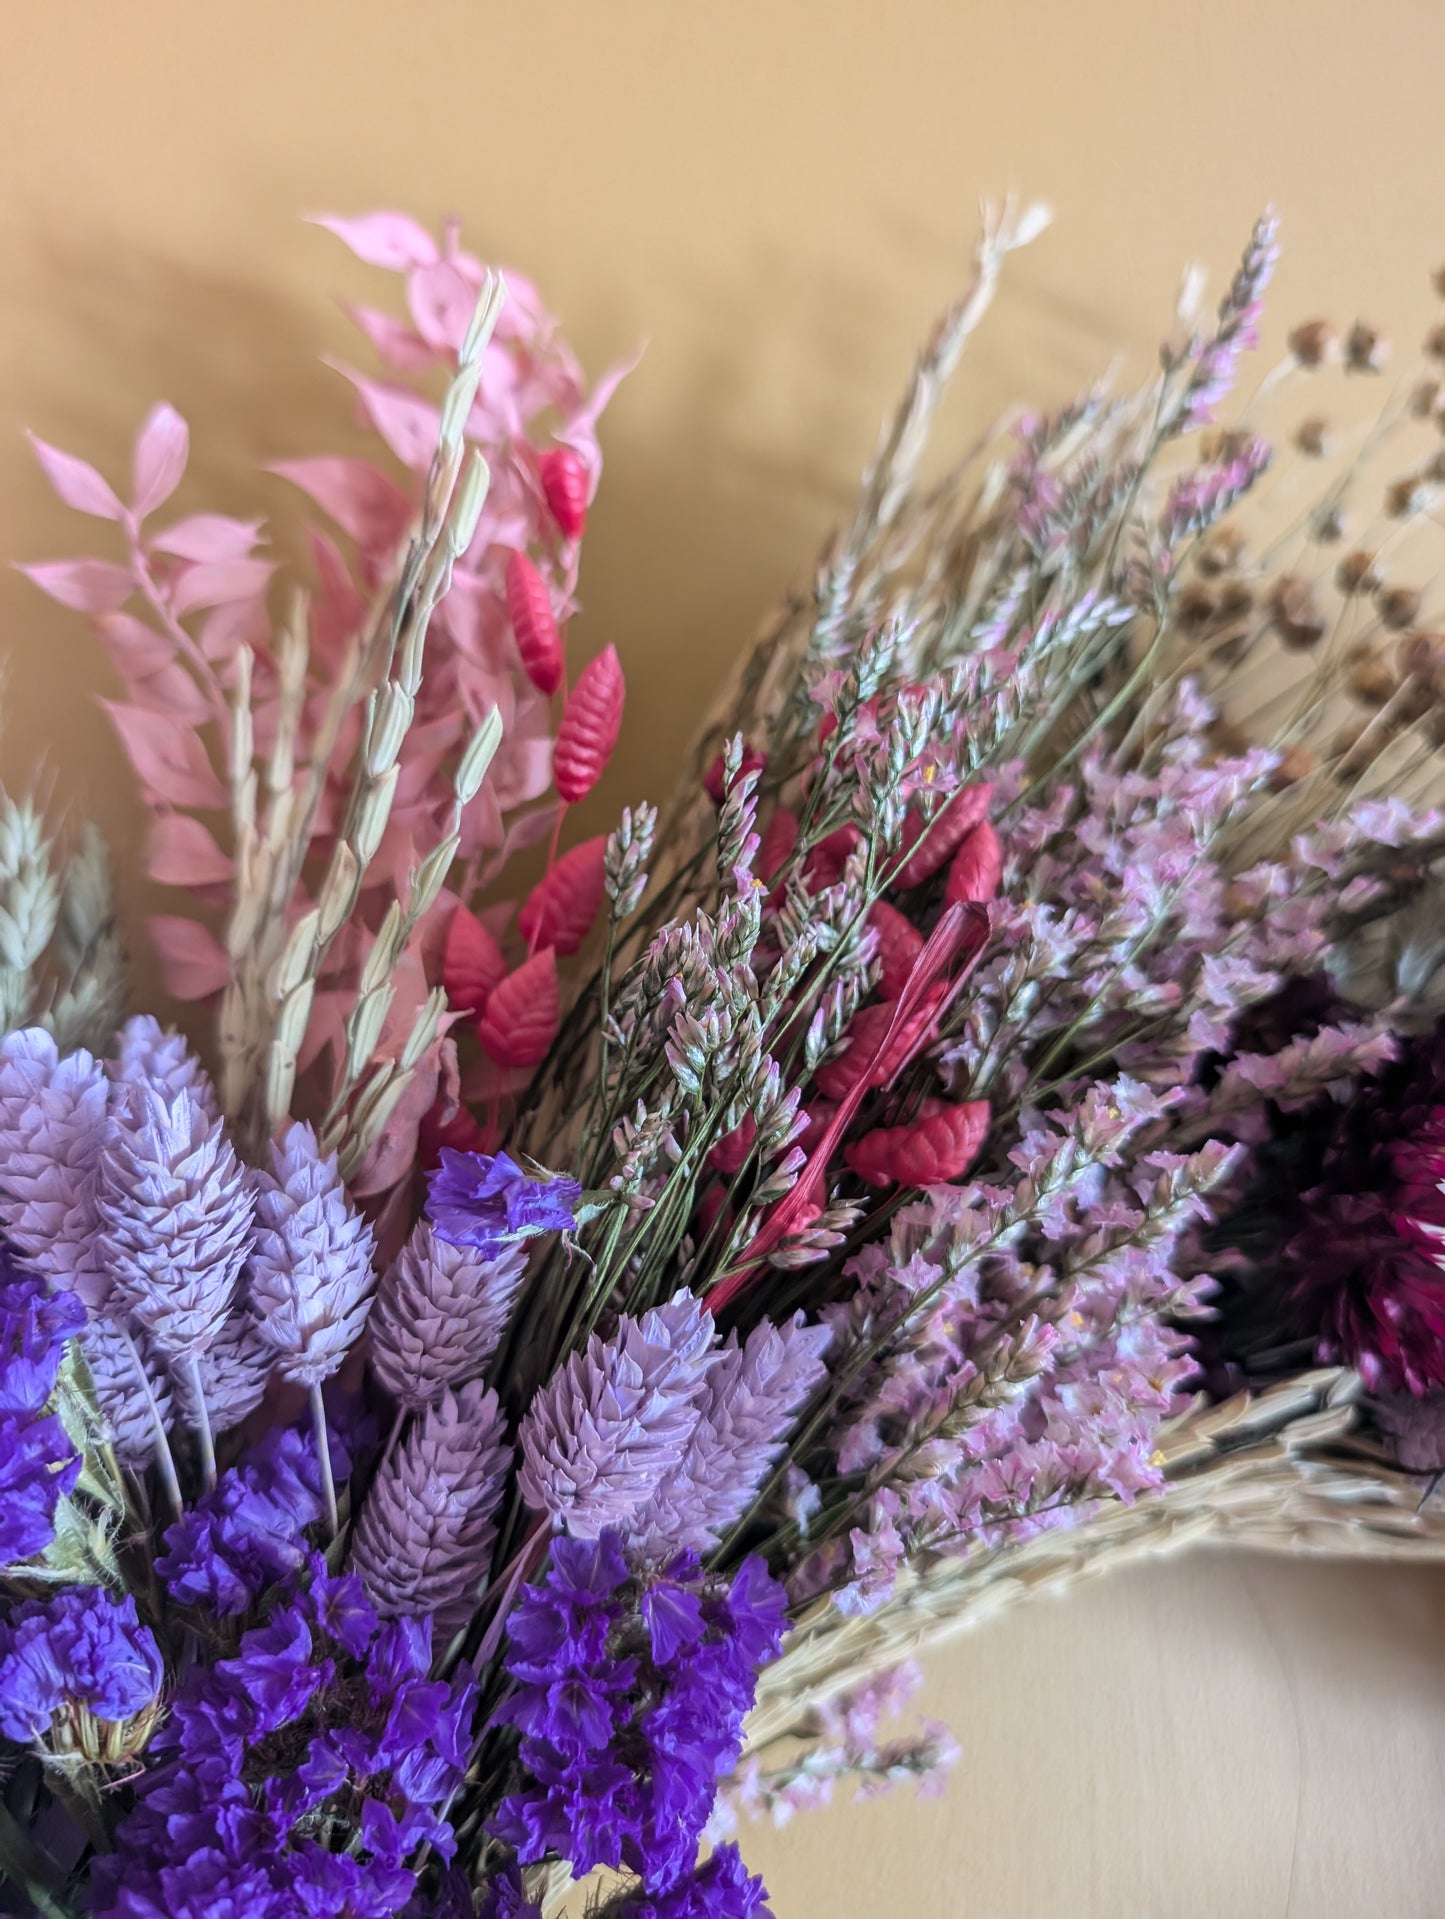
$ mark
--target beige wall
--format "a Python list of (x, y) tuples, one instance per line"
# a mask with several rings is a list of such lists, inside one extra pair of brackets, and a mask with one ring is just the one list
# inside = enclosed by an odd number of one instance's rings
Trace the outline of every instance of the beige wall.
[[(618, 642), (634, 691), (612, 802), (657, 791), (709, 686), (773, 595), (800, 572), (848, 490), (922, 326), (958, 282), (979, 192), (1013, 185), (1056, 203), (1058, 229), (1016, 268), (997, 319), (971, 361), (960, 413), (978, 419), (1025, 391), (1056, 400), (1121, 345), (1148, 354), (1187, 256), (1227, 269), (1257, 208), (1272, 198), (1286, 221), (1278, 312), (1368, 313), (1409, 337), (1432, 309), (1424, 275), (1445, 253), (1440, 130), (1445, 11), (1436, 0), (1220, 0), (1163, 7), (1150, 0), (906, 0), (757, 0), (488, 5), (457, 0), (11, 2), (0, 14), (0, 546), (8, 559), (64, 553), (78, 530), (34, 474), (22, 426), (115, 467), (144, 408), (164, 394), (191, 416), (195, 450), (190, 503), (275, 513), (283, 495), (254, 471), (262, 460), (336, 445), (346, 429), (346, 397), (315, 356), (348, 343), (332, 294), (361, 292), (371, 279), (297, 214), (396, 203), (428, 219), (455, 209), (476, 246), (535, 275), (593, 368), (645, 336), (650, 352), (605, 425), (608, 472), (584, 562), (585, 643)], [(1424, 1915), (1445, 1912), (1441, 1587), (1427, 1579), (1224, 1562), (1140, 1576), (1019, 1615), (938, 1661), (938, 1686), (966, 1752), (944, 1807), (871, 1806), (758, 1839), (782, 1919), (814, 1914), (1033, 1915)], [(124, 858), (139, 823), (116, 749), (87, 694), (109, 689), (81, 625), (3, 573), (6, 773), (43, 763), (59, 796), (101, 813)]]

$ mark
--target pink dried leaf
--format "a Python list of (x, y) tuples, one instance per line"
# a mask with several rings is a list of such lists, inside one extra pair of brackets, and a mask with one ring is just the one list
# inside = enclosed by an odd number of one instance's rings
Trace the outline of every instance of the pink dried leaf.
[(342, 456), (323, 456), (275, 463), (269, 470), (300, 488), (362, 549), (393, 548), (412, 517), (411, 502), (389, 477), (364, 459)]
[(365, 263), (392, 271), (400, 271), (434, 262), (440, 254), (432, 236), (411, 216), (398, 212), (377, 211), (352, 218), (329, 215), (308, 215), (309, 222), (333, 234)]
[(921, 1188), (948, 1183), (961, 1177), (974, 1162), (987, 1135), (991, 1110), (986, 1100), (953, 1105), (936, 1099), (927, 1099), (915, 1119), (903, 1125), (872, 1130), (844, 1151), (845, 1163), (870, 1185), (900, 1184)]
[(164, 884), (185, 887), (198, 887), (229, 881), (233, 872), (233, 862), (199, 821), (184, 814), (163, 813), (153, 821), (147, 845), (146, 870), (152, 878)]
[(166, 402), (154, 408), (141, 429), (134, 451), (132, 509), (137, 520), (143, 520), (171, 496), (184, 473), (188, 457), (188, 427), (181, 415)]
[(328, 361), (356, 390), (365, 415), (399, 461), (414, 472), (423, 473), (428, 469), (438, 441), (440, 418), (438, 410), (407, 390), (375, 381), (340, 363)]
[(507, 607), (522, 664), (529, 680), (544, 694), (550, 696), (560, 688), (565, 672), (563, 645), (547, 585), (532, 562), (522, 553), (515, 551), (508, 555), (506, 578)]
[(196, 734), (167, 715), (125, 703), (102, 701), (114, 724), (140, 782), (149, 797), (178, 807), (219, 810), (226, 805), (226, 794)]
[(897, 874), (895, 884), (905, 890), (919, 885), (942, 869), (975, 826), (985, 818), (992, 798), (992, 784), (981, 783), (961, 788), (945, 801), (926, 825), (916, 808), (911, 807), (905, 816), (901, 850), (907, 855)]
[(437, 352), (455, 353), (464, 339), (477, 303), (477, 290), (450, 262), (439, 261), (419, 267), (409, 273), (407, 283), (408, 305), (419, 334)]
[(257, 648), (268, 639), (269, 629), (264, 600), (255, 598), (219, 604), (207, 612), (200, 625), (198, 637), (202, 652), (208, 660), (228, 666), (242, 644)]
[(190, 564), (180, 573), (170, 592), (171, 609), (179, 618), (200, 609), (255, 600), (263, 596), (276, 569), (273, 562), (252, 558)]
[(491, 993), (506, 976), (507, 962), (496, 939), (466, 906), (459, 905), (448, 927), (442, 961), (442, 979), (449, 1002), (453, 1007), (476, 1015), (482, 1012)]
[(126, 510), (114, 491), (99, 472), (87, 462), (51, 446), (30, 432), (28, 438), (42, 468), (59, 498), (72, 509), (96, 517), (117, 521), (124, 520)]
[(986, 903), (995, 897), (1002, 875), (1002, 849), (992, 824), (986, 818), (977, 823), (965, 837), (953, 858), (945, 888), (945, 899), (948, 904), (973, 902)]
[(592, 477), (580, 455), (571, 446), (561, 446), (544, 454), (538, 461), (539, 475), (549, 510), (565, 538), (574, 541), (582, 538), (590, 498)]
[(421, 336), (403, 322), (382, 311), (366, 307), (348, 305), (344, 310), (361, 329), (383, 361), (395, 370), (405, 373), (415, 373), (429, 370), (436, 362), (436, 356)]
[(210, 703), (189, 673), (172, 659), (130, 680), (128, 688), (133, 704), (193, 726), (204, 724), (214, 717)]
[(879, 987), (886, 998), (897, 998), (924, 946), (924, 936), (903, 913), (886, 901), (879, 900), (871, 907), (868, 923), (876, 936), (880, 969)]
[(129, 681), (136, 682), (152, 676), (171, 663), (176, 649), (174, 641), (134, 616), (121, 611), (97, 615), (96, 624), (109, 654), (119, 673)]
[(147, 537), (148, 548), (188, 561), (214, 563), (244, 560), (249, 557), (260, 540), (262, 521), (240, 519), (218, 514), (197, 514)]
[(219, 942), (209, 931), (194, 920), (170, 915), (153, 915), (147, 923), (152, 942), (161, 963), (165, 988), (177, 1000), (190, 1001), (204, 999), (223, 989), (229, 976), (228, 958)]
[(73, 610), (94, 614), (117, 611), (135, 591), (131, 573), (124, 567), (97, 559), (77, 559), (21, 565), (18, 569), (47, 595)]

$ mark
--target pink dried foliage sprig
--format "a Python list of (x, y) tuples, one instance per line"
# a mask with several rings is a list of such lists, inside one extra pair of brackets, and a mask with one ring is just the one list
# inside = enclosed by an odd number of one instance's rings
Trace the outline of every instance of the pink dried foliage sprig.
[(583, 669), (567, 701), (558, 730), (554, 759), (555, 784), (559, 796), (568, 806), (580, 802), (597, 784), (619, 737), (626, 687), (615, 648), (609, 646)]
[(490, 1059), (505, 1069), (534, 1068), (544, 1059), (556, 1035), (560, 1019), (560, 991), (554, 951), (548, 946), (533, 954), (496, 986), (489, 996), (477, 1027), (477, 1036)]
[[(494, 708), (503, 718), (503, 740), (481, 790), (463, 811), (460, 857), (496, 865), (529, 831), (508, 818), (542, 799), (550, 782), (552, 745), (547, 696), (518, 668), (505, 589), (509, 556), (522, 554), (560, 621), (574, 606), (581, 527), (601, 469), (596, 421), (626, 369), (620, 366), (590, 389), (558, 329), (527, 280), (509, 275), (508, 302), (489, 346), (464, 436), (487, 455), (492, 483), (475, 534), (434, 617), (434, 635), (382, 853), (367, 876), (369, 885), (393, 885), (435, 843), (453, 799), (451, 771), (477, 723)], [(202, 893), (230, 882), (231, 860), (199, 815), (225, 808), (229, 687), (240, 648), (254, 651), (259, 750), (276, 703), (275, 645), (265, 603), (275, 565), (261, 553), (261, 522), (200, 513), (159, 528), (151, 521), (182, 483), (189, 433), (174, 408), (157, 407), (138, 438), (128, 502), (90, 465), (37, 440), (36, 453), (62, 500), (117, 527), (125, 557), (41, 563), (25, 569), (42, 591), (95, 619), (127, 695), (107, 706), (153, 814), (147, 870), (162, 882)], [(403, 214), (320, 221), (366, 262), (405, 275), (410, 325), (363, 307), (353, 315), (398, 380), (377, 380), (345, 368), (366, 419), (406, 471), (401, 483), (364, 459), (325, 457), (287, 462), (277, 469), (306, 493), (355, 551), (349, 564), (322, 526), (309, 534), (319, 582), (312, 604), (309, 676), (318, 697), (333, 680), (375, 597), (393, 577), (439, 436), (440, 410), (412, 386), (453, 368), (486, 272), (449, 225), (439, 242)], [(210, 930), (188, 915), (159, 915), (151, 929), (175, 995), (202, 998), (225, 984), (226, 958)], [(314, 822), (323, 843), (341, 822), (341, 766)], [(298, 752), (304, 757), (322, 701), (307, 702)]]

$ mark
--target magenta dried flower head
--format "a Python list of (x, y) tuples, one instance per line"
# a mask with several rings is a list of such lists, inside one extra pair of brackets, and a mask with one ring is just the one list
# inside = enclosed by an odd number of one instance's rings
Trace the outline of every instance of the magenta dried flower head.
[(825, 1355), (834, 1335), (829, 1327), (807, 1325), (801, 1312), (780, 1328), (762, 1320), (741, 1348), (732, 1333), (706, 1383), (697, 1423), (681, 1465), (668, 1477), (634, 1522), (637, 1532), (668, 1549), (707, 1552), (717, 1544), (721, 1535), (743, 1515), (766, 1475), (779, 1458), (799, 1410), (826, 1374)]
[(111, 1288), (111, 1276), (97, 1246), (97, 1194), (102, 1146), (107, 1134), (108, 1085), (102, 1067), (84, 1050), (61, 1058), (51, 1036), (35, 1027), (10, 1034), (0, 1044), (0, 1218), (10, 1243), (57, 1286), (77, 1292), (93, 1309), (103, 1304)]
[(414, 1412), (437, 1399), (443, 1390), (479, 1376), (496, 1348), (509, 1319), (526, 1270), (527, 1248), (523, 1241), (505, 1245), (493, 1256), (440, 1239), (423, 1219), (379, 1283), (369, 1323), (370, 1364), (383, 1385), (400, 1405)]
[(208, 1073), (182, 1034), (164, 1030), (152, 1015), (138, 1015), (124, 1023), (117, 1036), (115, 1057), (109, 1064), (110, 1074), (123, 1095), (126, 1088), (147, 1086), (170, 1098), (182, 1091), (191, 1091), (210, 1119), (220, 1118), (219, 1101)]
[(363, 1330), (374, 1288), (372, 1230), (349, 1201), (333, 1155), (322, 1155), (311, 1126), (293, 1122), (273, 1150), (273, 1172), (256, 1177), (257, 1232), (249, 1295), (261, 1339), (271, 1348), (282, 1375), (299, 1384), (314, 1387), (337, 1370)]
[(102, 1152), (99, 1184), (100, 1254), (114, 1276), (116, 1292), (162, 1353), (187, 1358), (204, 1351), (218, 1336), (232, 1307), (253, 1234), (252, 1201), (243, 1170), (220, 1122), (209, 1117), (193, 1090), (184, 1088), (173, 1096), (142, 1084), (131, 1089)]
[(434, 1616), (443, 1633), (455, 1632), (469, 1617), (489, 1571), (496, 1534), (495, 1515), (512, 1457), (497, 1395), (474, 1380), (426, 1409), (374, 1480), (355, 1532), (351, 1562), (380, 1613), (391, 1616)]
[(577, 1537), (594, 1537), (606, 1528), (625, 1527), (669, 1474), (680, 1466), (696, 1427), (709, 1375), (715, 1363), (713, 1319), (699, 1300), (684, 1289), (667, 1304), (637, 1317), (623, 1316), (609, 1341), (592, 1334), (584, 1350), (573, 1354), (536, 1395), (519, 1431), (523, 1460), (517, 1480), (526, 1503)]

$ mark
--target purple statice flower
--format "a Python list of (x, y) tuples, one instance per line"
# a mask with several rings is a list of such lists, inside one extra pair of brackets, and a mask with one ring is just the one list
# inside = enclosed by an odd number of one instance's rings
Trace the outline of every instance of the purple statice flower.
[(573, 1228), (581, 1192), (578, 1182), (566, 1177), (531, 1179), (504, 1153), (493, 1156), (442, 1148), (439, 1166), (429, 1175), (428, 1210), (438, 1237), (455, 1245), (468, 1246), (491, 1256), (510, 1241)]
[(750, 1875), (735, 1843), (722, 1844), (687, 1879), (661, 1894), (640, 1893), (626, 1900), (618, 1910), (618, 1919), (773, 1919), (762, 1878)]
[(117, 1597), (98, 1587), (64, 1589), (45, 1601), (24, 1601), (0, 1627), (0, 1731), (18, 1742), (49, 1742), (55, 1751), (87, 1751), (87, 1756), (102, 1757), (92, 1730), (79, 1725), (80, 1714), (118, 1728), (149, 1713), (157, 1701), (165, 1670), (153, 1632), (139, 1621), (133, 1596)]
[(700, 1402), (699, 1417), (680, 1467), (666, 1479), (632, 1524), (637, 1536), (657, 1540), (665, 1548), (707, 1552), (744, 1513), (770, 1468), (778, 1461), (799, 1410), (826, 1374), (824, 1355), (834, 1336), (828, 1327), (807, 1325), (801, 1312), (779, 1328), (762, 1320), (741, 1348), (732, 1333), (707, 1381)]
[(45, 1551), (55, 1537), (57, 1507), (61, 1498), (73, 1491), (83, 1464), (58, 1417), (35, 1418), (22, 1415), (0, 1415), (0, 1569), (21, 1563)]
[(535, 1397), (519, 1429), (522, 1460), (517, 1482), (528, 1505), (577, 1537), (593, 1537), (610, 1527), (625, 1526), (683, 1460), (697, 1424), (709, 1374), (716, 1362), (713, 1319), (696, 1297), (682, 1289), (666, 1304), (637, 1317), (624, 1314), (610, 1340), (592, 1334), (584, 1350), (570, 1356)]
[(424, 1409), (406, 1437), (377, 1472), (356, 1528), (351, 1561), (380, 1612), (390, 1616), (433, 1615), (440, 1630), (453, 1633), (469, 1618), (488, 1574), (496, 1535), (496, 1511), (513, 1457), (497, 1395), (474, 1380)]
[(352, 1206), (338, 1173), (335, 1155), (323, 1155), (310, 1125), (292, 1123), (273, 1149), (273, 1171), (256, 1176), (257, 1228), (249, 1295), (260, 1336), (272, 1350), (283, 1376), (306, 1387), (315, 1387), (337, 1370), (360, 1335), (370, 1307), (373, 1286), (371, 1229)]
[(133, 1334), (106, 1320), (91, 1320), (81, 1335), (81, 1347), (108, 1442), (122, 1464), (142, 1471), (151, 1464), (157, 1444), (157, 1419), (164, 1430), (171, 1424), (171, 1376), (143, 1331)]
[(86, 1319), (84, 1307), (74, 1294), (52, 1292), (41, 1277), (16, 1270), (0, 1248), (0, 1416), (39, 1416), (54, 1391), (67, 1339), (78, 1334)]
[[(164, 1533), (165, 1553), (155, 1561), (173, 1599), (225, 1616), (243, 1615), (266, 1590), (301, 1568), (307, 1556), (305, 1530), (323, 1518), (324, 1504), (320, 1470), (311, 1433), (289, 1428), (272, 1428)], [(343, 1472), (350, 1466), (342, 1441), (334, 1429), (328, 1438), (333, 1458)]]
[(698, 1844), (718, 1791), (741, 1748), (743, 1719), (753, 1704), (757, 1668), (778, 1654), (785, 1627), (784, 1596), (759, 1559), (747, 1560), (728, 1586), (705, 1577), (695, 1556), (681, 1555), (660, 1575), (639, 1581), (630, 1574), (617, 1534), (609, 1532), (594, 1540), (556, 1540), (544, 1583), (524, 1590), (507, 1621), (506, 1666), (515, 1690), (502, 1711), (519, 1728), (523, 1783), (500, 1807), (493, 1828), (525, 1864), (556, 1854), (580, 1877), (600, 1865), (636, 1872), (648, 1897), (686, 1885), (695, 1871)]
[[(406, 1906), (417, 1884), (407, 1861), (423, 1844), (448, 1863), (456, 1842), (443, 1810), (463, 1781), (476, 1699), (475, 1683), (464, 1668), (448, 1682), (432, 1681), (430, 1621), (380, 1622), (355, 1577), (332, 1577), (313, 1555), (303, 1577), (261, 1624), (241, 1635), (236, 1657), (194, 1666), (179, 1686), (168, 1721), (152, 1743), (157, 1762), (136, 1783), (136, 1804), (118, 1828), (115, 1850), (93, 1865), (93, 1906), (102, 1919), (203, 1919), (345, 1913), (352, 1919), (386, 1919)], [(350, 1843), (333, 1852), (314, 1835), (340, 1827)]]
[(121, 1090), (122, 1106), (129, 1089), (144, 1086), (160, 1093), (169, 1100), (182, 1091), (190, 1092), (212, 1120), (220, 1117), (220, 1103), (208, 1074), (182, 1034), (164, 1030), (152, 1015), (138, 1015), (126, 1021), (116, 1037), (116, 1055), (108, 1064), (109, 1075)]
[(101, 1155), (99, 1193), (99, 1252), (127, 1309), (168, 1357), (190, 1359), (215, 1342), (230, 1312), (253, 1237), (252, 1201), (244, 1173), (221, 1123), (211, 1118), (193, 1090), (184, 1088), (169, 1097), (159, 1089), (140, 1084), (127, 1090), (124, 1107), (109, 1132)]
[(493, 1869), (488, 1879), (478, 1919), (543, 1919), (542, 1907), (526, 1898), (519, 1867), (514, 1858)]
[(368, 1325), (370, 1364), (384, 1387), (401, 1406), (414, 1412), (435, 1401), (445, 1389), (479, 1377), (500, 1341), (525, 1275), (527, 1251), (524, 1241), (503, 1244), (492, 1255), (439, 1238), (429, 1223), (422, 1219), (380, 1282)]
[(8, 1034), (0, 1044), (0, 1221), (12, 1246), (59, 1288), (76, 1291), (93, 1309), (105, 1303), (112, 1280), (98, 1249), (97, 1193), (102, 1147), (108, 1131), (108, 1084), (102, 1067), (84, 1050), (61, 1058), (52, 1037), (39, 1027)]

